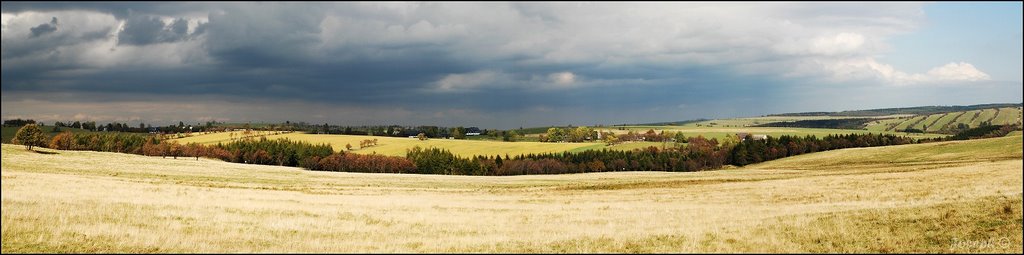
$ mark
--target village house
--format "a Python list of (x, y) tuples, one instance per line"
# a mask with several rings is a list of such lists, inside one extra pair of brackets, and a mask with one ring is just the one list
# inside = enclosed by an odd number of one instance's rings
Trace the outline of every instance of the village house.
[(737, 138), (741, 141), (745, 141), (747, 136), (749, 135), (753, 140), (765, 140), (767, 139), (767, 135), (763, 134), (758, 134), (740, 133), (736, 133)]

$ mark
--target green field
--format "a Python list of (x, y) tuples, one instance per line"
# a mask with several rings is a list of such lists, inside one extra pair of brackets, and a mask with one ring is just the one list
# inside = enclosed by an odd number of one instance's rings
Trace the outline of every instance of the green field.
[(652, 146), (656, 147), (660, 149), (664, 147), (671, 147), (675, 146), (673, 142), (661, 143), (663, 142), (654, 142), (639, 141), (635, 142), (626, 142), (604, 147), (610, 150), (615, 150), (626, 151), (638, 149), (644, 149)]
[(998, 114), (992, 121), (993, 124), (1013, 123), (1017, 123), (1020, 119), (1021, 113), (1020, 109), (1005, 108), (1000, 110)]
[[(430, 139), (423, 141), (413, 138), (385, 137), (379, 136), (336, 135), (293, 133), (273, 135), (263, 135), (269, 139), (285, 138), (297, 141), (304, 141), (316, 144), (325, 143), (329, 144), (337, 151), (345, 150), (347, 144), (351, 144), (353, 148), (352, 152), (363, 154), (375, 154), (395, 156), (405, 156), (406, 150), (418, 146), (425, 148), (432, 147), (446, 149), (457, 155), (464, 157), (479, 155), (491, 156), (500, 155), (516, 155), (534, 153), (561, 152), (573, 150), (578, 148), (599, 146), (604, 147), (603, 143), (553, 143), (531, 142), (512, 142), (442, 139)], [(232, 141), (230, 132), (222, 132), (218, 133), (197, 135), (188, 138), (173, 139), (181, 143), (193, 143), (208, 144), (227, 143)], [(360, 141), (367, 139), (378, 139), (378, 145), (366, 148), (359, 148)], [(233, 132), (240, 136), (241, 132)]]
[(911, 117), (897, 117), (899, 118), (883, 119), (875, 120), (875, 121), (867, 123), (865, 130), (877, 133), (879, 132), (896, 130), (895, 127), (902, 122)]
[(889, 115), (887, 116), (868, 117), (846, 116), (780, 116), (758, 117), (719, 119), (690, 123), (684, 125), (674, 126), (675, 127), (719, 127), (723, 128), (728, 127), (744, 127), (777, 122), (788, 122), (806, 120), (838, 119), (857, 118), (874, 118), (883, 119), (905, 117), (909, 115)]
[(925, 119), (913, 127), (913, 128), (921, 130), (926, 130), (932, 128), (930, 127), (939, 121), (939, 119), (948, 114), (931, 114), (933, 115), (928, 115)]
[(924, 130), (927, 132), (951, 132), (951, 130), (956, 128), (958, 124), (966, 124), (973, 128), (980, 126), (982, 122), (989, 121), (994, 125), (1016, 124), (1021, 112), (1020, 108), (1007, 107), (1005, 108), (998, 108), (967, 111), (934, 114), (928, 115), (918, 115), (911, 118), (899, 118), (880, 120), (876, 122), (869, 122), (865, 129), (871, 131), (890, 130), (903, 130), (909, 128), (914, 128)]
[(973, 121), (970, 123), (972, 127), (979, 126), (982, 122), (987, 121), (988, 121), (995, 118), (996, 114), (997, 113), (995, 109), (987, 109), (982, 111), (980, 115)]
[[(93, 132), (88, 130), (63, 127), (60, 128), (60, 132), (53, 132), (55, 126), (41, 126), (40, 129), (50, 138), (59, 133), (65, 131), (70, 131), (74, 133)], [(2, 143), (10, 143), (10, 142), (21, 127), (2, 127)]]
[(625, 126), (625, 130), (613, 129), (598, 129), (606, 132), (625, 133), (631, 130), (640, 133), (653, 129), (657, 132), (663, 131), (682, 132), (688, 137), (703, 136), (707, 138), (714, 138), (722, 140), (729, 136), (734, 136), (738, 133), (765, 134), (771, 136), (792, 135), (799, 136), (814, 135), (818, 137), (822, 137), (831, 134), (854, 134), (881, 133), (912, 137), (913, 138), (924, 138), (941, 137), (945, 135), (933, 134), (924, 134), (884, 131), (855, 130), (847, 129), (796, 128), (784, 127), (739, 127), (735, 128), (721, 127), (688, 127), (684, 126), (680, 127), (674, 126)]
[(176, 159), (101, 152), (45, 150), (56, 154), (33, 153), (14, 145), (2, 145), (2, 253), (210, 253), (231, 252), (260, 253), (445, 252), (672, 253), (756, 253), (760, 252), (873, 253), (1022, 253), (1022, 138), (1017, 137), (841, 150), (807, 154), (735, 169), (689, 173), (631, 172), (502, 177), (312, 172), (288, 167), (236, 164), (207, 159)]
[(938, 132), (947, 129), (951, 127), (955, 127), (955, 121), (958, 117), (962, 117), (961, 114), (966, 115), (966, 112), (954, 112), (948, 113), (943, 115), (934, 123), (928, 127), (927, 132)]

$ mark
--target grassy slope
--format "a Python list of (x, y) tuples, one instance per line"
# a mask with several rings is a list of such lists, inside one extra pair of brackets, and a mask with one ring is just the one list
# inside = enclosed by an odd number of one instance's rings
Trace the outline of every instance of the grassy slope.
[[(692, 173), (633, 172), (563, 175), (491, 177), (333, 173), (304, 171), (295, 168), (234, 164), (210, 160), (169, 159), (112, 153), (61, 151), (55, 154), (29, 153), (19, 146), (3, 145), (2, 162), (2, 252), (551, 252), (1021, 252), (1021, 199), (1022, 185), (1021, 136), (1007, 138), (842, 150), (804, 155), (738, 169)], [(1007, 240), (1008, 246), (978, 246), (966, 241)]]
[(980, 126), (981, 123), (992, 119), (996, 116), (996, 112), (997, 113), (995, 109), (984, 109), (979, 116), (970, 123), (971, 127), (975, 127)]
[(899, 117), (905, 115), (887, 115), (889, 116), (868, 117), (846, 116), (779, 116), (757, 117), (723, 119), (720, 119), (696, 122), (683, 125), (680, 127), (696, 127), (700, 126), (723, 127), (742, 127), (775, 122), (797, 121), (804, 120), (840, 119), (851, 118), (877, 118), (882, 119)]
[(610, 129), (599, 129), (605, 131), (609, 131), (617, 133), (624, 133), (630, 130), (640, 133), (653, 129), (657, 131), (663, 130), (677, 132), (682, 132), (688, 137), (703, 136), (707, 138), (716, 138), (721, 140), (729, 136), (733, 136), (737, 133), (741, 132), (757, 134), (764, 134), (772, 136), (791, 135), (803, 136), (810, 135), (821, 137), (831, 134), (851, 134), (882, 133), (919, 138), (939, 137), (944, 135), (930, 134), (915, 134), (900, 132), (885, 132), (865, 130), (833, 129), (809, 128), (771, 127), (689, 127), (685, 126), (681, 127), (671, 126), (626, 126), (626, 130)]
[[(933, 125), (937, 124), (938, 121), (947, 114), (943, 113), (944, 114), (934, 114), (930, 115), (923, 121), (917, 126), (915, 128), (922, 130), (924, 130), (931, 129)], [(941, 127), (941, 125), (938, 126)]]
[(877, 120), (874, 122), (870, 122), (866, 125), (865, 129), (869, 131), (876, 132), (888, 131), (892, 131), (896, 125), (909, 118), (905, 117), (901, 117), (899, 118), (885, 119)]
[(1021, 110), (1018, 108), (1001, 108), (998, 114), (992, 122), (995, 124), (1016, 123), (1018, 118), (1021, 114)]
[[(984, 121), (992, 120), (992, 124), (1008, 124), (1015, 123), (1020, 112), (1019, 108), (999, 108), (998, 114), (994, 107), (993, 109), (976, 110), (968, 111), (944, 113), (928, 115), (920, 115), (910, 118), (881, 120), (877, 123), (872, 122), (867, 125), (866, 129), (871, 131), (886, 130), (891, 123), (898, 123), (894, 130), (901, 130), (909, 127), (912, 128), (923, 129), (927, 125), (927, 132), (938, 132), (944, 127), (955, 128), (958, 123), (968, 124), (972, 127), (977, 127)], [(960, 116), (961, 112), (964, 115)], [(976, 118), (975, 113), (978, 113)]]
[[(600, 143), (557, 143), (523, 142), (483, 141), (471, 140), (431, 139), (424, 141), (413, 138), (407, 138), (372, 136), (340, 135), (325, 135), (294, 133), (276, 135), (268, 135), (267, 138), (283, 138), (314, 143), (328, 143), (336, 150), (343, 150), (347, 144), (352, 144), (355, 153), (370, 154), (374, 153), (383, 155), (404, 156), (407, 149), (417, 146), (443, 148), (461, 156), (485, 155), (489, 156), (502, 155), (515, 155), (533, 153), (560, 152), (567, 151), (583, 147), (605, 147)], [(190, 143), (215, 144), (219, 142), (226, 143), (231, 141), (228, 133), (224, 132), (177, 139), (180, 143)], [(378, 139), (378, 146), (359, 149), (359, 142), (367, 139)]]
[(902, 122), (897, 125), (896, 126), (894, 130), (904, 130), (908, 128), (913, 127), (911, 126), (920, 122), (925, 118), (927, 118), (927, 116), (923, 115), (919, 115), (906, 120)]

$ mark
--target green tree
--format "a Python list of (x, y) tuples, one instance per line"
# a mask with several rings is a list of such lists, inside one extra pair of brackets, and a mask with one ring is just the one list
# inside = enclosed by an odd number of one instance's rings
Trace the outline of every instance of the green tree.
[(613, 145), (617, 143), (618, 143), (619, 139), (614, 135), (615, 134), (610, 132), (608, 133), (604, 133), (602, 139), (607, 145)]
[(678, 143), (685, 143), (688, 141), (686, 141), (687, 139), (683, 132), (677, 132), (674, 134), (675, 142)]
[(466, 137), (465, 135), (466, 131), (464, 127), (460, 126), (452, 129), (452, 131), (454, 139), (465, 139)]
[(45, 146), (47, 139), (43, 132), (37, 125), (33, 124), (28, 124), (19, 129), (14, 137), (11, 142), (15, 144), (19, 144), (27, 146), (28, 150), (32, 150), (32, 147), (37, 146)]
[(561, 142), (565, 140), (565, 133), (563, 129), (555, 127), (552, 127), (548, 129), (546, 133), (547, 141), (552, 142)]
[(510, 130), (503, 133), (503, 141), (507, 141), (512, 142), (518, 141), (521, 135), (516, 131), (514, 130)]

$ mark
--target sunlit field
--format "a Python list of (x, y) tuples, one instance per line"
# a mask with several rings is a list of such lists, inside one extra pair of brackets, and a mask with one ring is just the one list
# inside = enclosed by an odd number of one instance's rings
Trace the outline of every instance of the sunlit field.
[[(418, 146), (425, 148), (433, 147), (446, 149), (459, 156), (466, 157), (481, 155), (489, 156), (506, 155), (512, 156), (531, 153), (563, 152), (585, 147), (594, 148), (602, 148), (604, 143), (564, 143), (518, 142), (487, 141), (444, 139), (436, 138), (423, 141), (416, 138), (373, 136), (313, 134), (295, 133), (286, 133), (275, 135), (261, 135), (269, 139), (280, 139), (285, 138), (297, 141), (304, 141), (316, 144), (324, 143), (329, 144), (337, 151), (346, 150), (346, 145), (352, 144), (351, 152), (363, 154), (374, 154), (394, 156), (405, 156), (406, 150)], [(217, 133), (197, 135), (190, 137), (175, 139), (180, 143), (195, 143), (208, 144), (227, 143), (231, 142), (231, 133), (240, 138), (242, 132), (223, 132)], [(377, 139), (377, 145), (365, 148), (359, 148), (360, 142), (368, 139)]]
[(1020, 135), (1004, 138), (841, 150), (801, 155), (742, 168), (692, 173), (632, 172), (494, 177), (313, 172), (296, 168), (225, 163), (207, 159), (176, 159), (98, 152), (45, 150), (54, 154), (28, 152), (21, 146), (4, 144), (2, 154), (2, 252), (26, 252), (990, 252), (1021, 253), (1022, 144)]
[(923, 138), (942, 137), (947, 135), (880, 131), (859, 130), (847, 129), (803, 128), (785, 127), (724, 127), (720, 126), (710, 127), (682, 126), (624, 126), (621, 130), (617, 127), (613, 128), (603, 128), (597, 129), (602, 131), (618, 133), (625, 133), (631, 131), (642, 133), (652, 129), (658, 132), (662, 131), (683, 132), (687, 137), (703, 136), (707, 138), (715, 138), (721, 140), (730, 136), (734, 136), (738, 133), (763, 134), (775, 137), (784, 135), (797, 136), (802, 136), (813, 135), (820, 138), (832, 134), (866, 134), (870, 133), (877, 134), (881, 133), (916, 138)]
[(1014, 107), (1003, 107), (977, 110), (942, 113), (927, 115), (920, 115), (912, 117), (904, 117), (879, 120), (874, 122), (869, 122), (865, 128), (874, 132), (902, 130), (909, 128), (913, 128), (923, 130), (930, 132), (937, 132), (947, 129), (955, 128), (959, 124), (969, 125), (971, 127), (978, 127), (984, 122), (989, 122), (994, 125), (1002, 125), (1016, 123), (1021, 113), (1021, 109)]
[[(394, 156), (405, 156), (406, 150), (418, 146), (426, 148), (433, 147), (446, 149), (459, 156), (466, 157), (479, 155), (490, 156), (516, 155), (534, 153), (578, 152), (588, 150), (625, 150), (642, 149), (650, 146), (661, 147), (674, 145), (657, 142), (628, 142), (609, 146), (600, 142), (582, 143), (516, 142), (508, 142), (488, 140), (462, 140), (434, 138), (424, 141), (414, 138), (375, 136), (341, 135), (290, 133), (263, 131), (253, 131), (252, 136), (270, 139), (288, 139), (319, 144), (324, 143), (329, 144), (337, 151), (346, 151), (363, 154), (376, 154)], [(642, 133), (648, 130), (682, 132), (687, 136), (713, 138), (723, 141), (728, 137), (733, 137), (738, 133), (764, 134), (773, 136), (790, 135), (804, 136), (811, 135), (822, 137), (831, 134), (852, 134), (883, 133), (922, 138), (941, 137), (946, 135), (934, 134), (914, 134), (898, 132), (875, 132), (864, 130), (823, 129), (811, 128), (747, 127), (726, 128), (722, 127), (660, 126), (627, 126), (624, 130), (604, 128), (596, 128), (595, 130), (617, 133), (625, 133), (630, 130)], [(187, 137), (173, 139), (180, 143), (198, 143), (208, 145), (233, 142), (244, 136), (240, 130), (235, 132), (197, 133)], [(368, 139), (377, 139), (378, 145), (360, 149), (360, 142)], [(353, 145), (351, 150), (346, 149), (346, 145)]]

